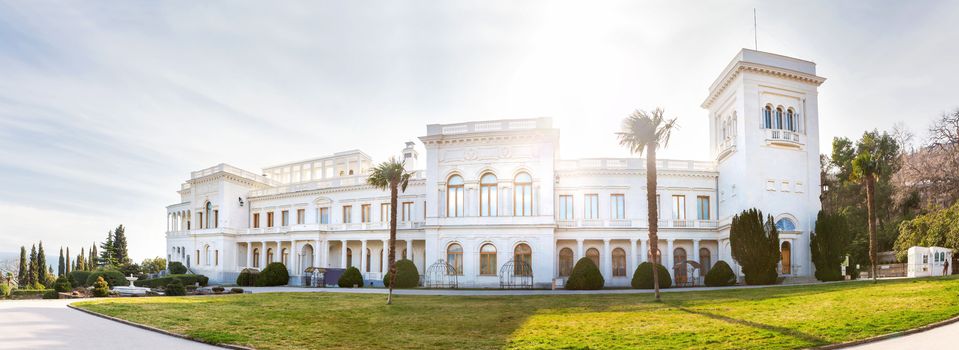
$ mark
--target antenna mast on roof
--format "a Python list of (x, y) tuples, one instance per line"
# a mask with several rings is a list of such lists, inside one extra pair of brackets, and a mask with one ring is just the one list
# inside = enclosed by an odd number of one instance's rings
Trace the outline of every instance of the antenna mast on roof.
[(758, 50), (758, 40), (757, 21), (757, 13), (755, 7), (754, 10), (754, 42), (755, 50), (759, 51)]

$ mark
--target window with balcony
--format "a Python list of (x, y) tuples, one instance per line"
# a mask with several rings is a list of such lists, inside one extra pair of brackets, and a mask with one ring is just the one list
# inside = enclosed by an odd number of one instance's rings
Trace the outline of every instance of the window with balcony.
[(260, 213), (255, 213), (253, 214), (252, 223), (252, 227), (255, 228), (260, 228)]
[(563, 220), (568, 221), (573, 220), (573, 195), (559, 195), (559, 220)]
[(458, 175), (452, 175), (447, 181), (447, 198), (446, 203), (447, 213), (447, 217), (459, 217), (463, 216), (464, 210), (464, 182), (462, 177)]
[(274, 211), (273, 213), (272, 211), (267, 213), (267, 227), (270, 228), (274, 227)]
[(481, 247), (480, 252), (480, 275), (497, 275), (497, 252), (494, 244), (486, 243)]
[(697, 220), (710, 220), (710, 200), (708, 196), (697, 196)]
[(672, 220), (686, 220), (686, 199), (684, 195), (673, 195), (672, 198), (673, 202), (672, 209)]
[(773, 121), (774, 122), (773, 127), (775, 129), (783, 129), (783, 111), (782, 107), (777, 107), (776, 111), (775, 112), (775, 117)]
[(410, 222), (412, 214), (413, 208), (412, 209), (413, 202), (403, 202), (401, 208), (401, 219), (399, 219), (403, 222)]
[(289, 212), (288, 210), (285, 210), (281, 211), (281, 226), (289, 226)]
[(463, 251), (462, 247), (458, 244), (455, 243), (448, 246), (447, 251), (447, 263), (452, 266), (458, 276), (463, 274)]
[(611, 218), (615, 220), (621, 220), (625, 219), (625, 198), (624, 194), (612, 194), (610, 198), (611, 210)]
[(598, 198), (598, 194), (585, 194), (584, 197), (584, 219), (598, 219), (599, 217)]
[(763, 110), (763, 127), (767, 129), (771, 129), (772, 127), (772, 107), (768, 104)]
[(532, 179), (528, 173), (523, 172), (514, 177), (514, 216), (531, 216), (533, 212), (532, 209), (533, 204)]
[(344, 205), (342, 209), (342, 223), (347, 224), (352, 222), (352, 206), (350, 205)]
[(497, 193), (497, 179), (495, 175), (491, 173), (487, 173), (481, 177), (480, 186), (480, 216), (497, 216), (497, 202), (498, 198)]
[(297, 212), (297, 218), (296, 223), (299, 224), (304, 224), (305, 222), (305, 209), (297, 209), (296, 214)]
[(380, 221), (384, 223), (386, 223), (390, 222), (390, 208), (391, 204), (389, 203), (381, 203), (380, 210)]
[(367, 223), (371, 222), (371, 205), (369, 204), (362, 204), (361, 207), (361, 222), (363, 223)]
[(326, 207), (321, 207), (323, 208), (319, 208), (318, 218), (319, 222), (319, 224), (329, 224), (330, 222), (330, 208)]

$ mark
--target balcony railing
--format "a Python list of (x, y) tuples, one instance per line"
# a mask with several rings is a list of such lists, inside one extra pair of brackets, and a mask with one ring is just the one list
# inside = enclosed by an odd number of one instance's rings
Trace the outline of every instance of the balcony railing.
[[(296, 192), (305, 191), (317, 190), (321, 189), (360, 185), (366, 184), (367, 175), (355, 175), (349, 176), (338, 177), (326, 180), (301, 183), (279, 186), (258, 190), (249, 191), (248, 197), (256, 197)], [(422, 171), (415, 171), (411, 179), (412, 180), (424, 179), (426, 174)]]
[(526, 130), (540, 128), (551, 128), (551, 121), (547, 118), (536, 118), (532, 119), (523, 119), (484, 121), (443, 125), (428, 125), (428, 135), (434, 135), (438, 134), (449, 135), (479, 132), (507, 131), (514, 130)]
[(228, 173), (254, 181), (267, 184), (272, 186), (276, 186), (280, 184), (278, 181), (236, 167), (223, 163), (209, 168), (191, 172), (191, 179), (195, 179), (221, 172)]
[[(556, 223), (558, 228), (601, 228), (605, 227), (614, 228), (626, 228), (630, 227), (643, 228), (648, 228), (647, 220), (611, 219), (580, 219), (578, 220), (557, 220)], [(659, 220), (659, 228), (716, 228), (719, 222), (715, 220)]]
[[(589, 170), (589, 169), (612, 170), (632, 169), (637, 170), (642, 170), (646, 168), (645, 159), (641, 158), (588, 158), (584, 159), (564, 160), (558, 161), (556, 167), (557, 171)], [(673, 160), (667, 159), (659, 159), (657, 162), (657, 170), (715, 171), (715, 163), (710, 161)]]
[[(284, 233), (294, 231), (353, 231), (376, 230), (389, 230), (390, 226), (388, 222), (371, 222), (369, 223), (350, 223), (328, 224), (300, 224), (289, 226), (282, 226), (263, 228), (248, 228), (245, 233), (252, 234), (277, 233)], [(397, 223), (397, 230), (415, 229), (420, 229), (425, 223), (418, 221), (412, 222), (401, 222)]]
[(771, 143), (787, 145), (792, 146), (799, 146), (804, 144), (803, 140), (804, 136), (799, 133), (787, 130), (773, 129), (767, 129), (767, 143)]

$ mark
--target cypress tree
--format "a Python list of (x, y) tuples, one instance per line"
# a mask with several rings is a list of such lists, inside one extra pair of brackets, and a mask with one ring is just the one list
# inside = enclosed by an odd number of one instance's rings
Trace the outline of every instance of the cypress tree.
[(100, 263), (96, 247), (97, 247), (96, 243), (94, 241), (94, 243), (89, 251), (89, 259), (86, 260), (86, 265), (88, 268), (88, 270), (92, 270), (96, 268)]
[(65, 271), (68, 276), (71, 271), (71, 265), (70, 258), (69, 247), (66, 248), (65, 259)]
[(128, 251), (127, 240), (125, 236), (125, 227), (121, 224), (116, 228), (114, 232), (113, 253), (115, 261), (119, 265), (125, 265), (129, 263), (129, 256)]
[(40, 241), (37, 256), (37, 267), (38, 265), (37, 274), (37, 283), (45, 283), (47, 279), (46, 277), (48, 272), (48, 266), (46, 262), (45, 253), (43, 248), (42, 241)]
[(733, 258), (738, 262), (742, 269), (746, 284), (753, 285), (773, 284), (777, 282), (778, 274), (776, 268), (781, 256), (779, 249), (779, 233), (770, 214), (764, 225), (762, 212), (757, 209), (752, 208), (734, 216), (730, 228), (730, 240)]
[(76, 260), (77, 268), (77, 270), (82, 271), (87, 271), (86, 265), (87, 265), (85, 258), (84, 247), (81, 247), (81, 251)]
[(64, 275), (65, 270), (65, 266), (64, 264), (65, 262), (63, 254), (63, 249), (61, 246), (59, 253), (58, 267), (57, 274), (58, 277)]
[(116, 265), (116, 258), (113, 231), (108, 232), (107, 240), (100, 245), (100, 266)]
[(38, 270), (36, 245), (32, 245), (31, 251), (29, 259), (28, 276), (28, 286), (33, 287), (36, 283), (38, 279)]
[(18, 276), (18, 284), (20, 288), (27, 288), (29, 281), (29, 267), (28, 267), (26, 251), (24, 246), (21, 246), (20, 259), (19, 263)]

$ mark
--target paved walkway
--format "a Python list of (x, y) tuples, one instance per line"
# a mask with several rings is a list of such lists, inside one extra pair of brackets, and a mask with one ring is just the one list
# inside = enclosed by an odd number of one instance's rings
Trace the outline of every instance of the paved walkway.
[(881, 341), (848, 348), (858, 350), (889, 350), (912, 349), (955, 349), (959, 343), (959, 322), (909, 335), (888, 339)]
[[(581, 295), (586, 294), (590, 295), (603, 294), (652, 294), (654, 290), (634, 289), (625, 289), (581, 290), (567, 290), (563, 289), (553, 290), (534, 289), (530, 290), (519, 289), (515, 290), (491, 289), (395, 289), (393, 294), (400, 295), (441, 295), (464, 296), (496, 296), (519, 295)], [(245, 290), (255, 293), (282, 292), (314, 292), (337, 293), (382, 294), (388, 293), (388, 289), (384, 288), (315, 288), (283, 286), (275, 287), (241, 287)], [(765, 286), (741, 286), (719, 287), (699, 287), (662, 289), (661, 293), (675, 293), (720, 290), (782, 287), (785, 285), (769, 285)], [(789, 286), (816, 285), (825, 284), (818, 282), (806, 284), (794, 284)], [(827, 282), (831, 283), (843, 283), (841, 282)]]
[(13, 300), (0, 302), (0, 349), (121, 349), (125, 350), (164, 349), (221, 349), (209, 345), (169, 336), (98, 317), (68, 308), (66, 305), (77, 300)]

